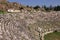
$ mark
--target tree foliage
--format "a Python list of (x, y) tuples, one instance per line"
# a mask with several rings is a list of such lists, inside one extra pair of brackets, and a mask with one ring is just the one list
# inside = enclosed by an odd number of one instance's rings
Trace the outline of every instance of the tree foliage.
[(48, 7), (44, 5), (43, 8), (47, 11), (52, 11), (50, 10), (56, 11), (60, 11), (60, 6), (58, 5), (59, 6), (55, 6), (53, 7), (52, 5)]
[(36, 6), (32, 8), (37, 9), (41, 7), (37, 5), (38, 6)]

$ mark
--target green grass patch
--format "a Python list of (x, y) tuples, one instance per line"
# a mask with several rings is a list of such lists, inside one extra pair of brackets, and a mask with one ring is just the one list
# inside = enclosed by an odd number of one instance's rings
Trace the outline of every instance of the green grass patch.
[(1, 10), (0, 9), (0, 14), (4, 14), (5, 12)]
[(49, 34), (48, 34), (44, 36), (44, 39), (47, 40), (60, 40), (60, 32), (54, 32)]

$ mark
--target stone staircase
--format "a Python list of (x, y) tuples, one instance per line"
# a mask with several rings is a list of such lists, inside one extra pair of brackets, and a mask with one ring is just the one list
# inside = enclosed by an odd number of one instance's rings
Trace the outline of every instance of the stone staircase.
[(41, 40), (41, 34), (44, 33), (51, 31), (54, 31), (59, 29), (60, 31), (60, 20), (59, 22), (60, 18), (60, 11), (56, 12), (44, 12), (40, 11), (34, 12), (36, 11), (30, 12), (26, 10), (27, 11), (23, 10), (22, 12), (18, 13), (10, 13), (0, 14), (0, 40)]

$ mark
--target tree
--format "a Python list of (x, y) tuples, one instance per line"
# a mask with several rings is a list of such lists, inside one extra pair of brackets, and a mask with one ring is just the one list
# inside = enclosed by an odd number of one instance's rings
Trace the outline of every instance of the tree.
[(60, 11), (60, 6), (59, 5), (54, 7), (54, 11)]
[(48, 8), (45, 4), (44, 6), (41, 7), (45, 9), (45, 11), (49, 11), (53, 10), (53, 8), (51, 4)]
[(37, 5), (38, 6), (32, 7), (35, 9), (39, 9), (41, 7)]

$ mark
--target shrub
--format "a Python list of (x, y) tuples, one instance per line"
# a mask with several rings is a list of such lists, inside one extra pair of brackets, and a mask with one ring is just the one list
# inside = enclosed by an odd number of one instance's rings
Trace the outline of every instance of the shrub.
[(1, 10), (0, 9), (0, 14), (4, 14), (5, 12)]

